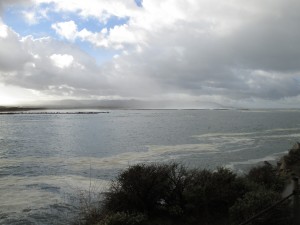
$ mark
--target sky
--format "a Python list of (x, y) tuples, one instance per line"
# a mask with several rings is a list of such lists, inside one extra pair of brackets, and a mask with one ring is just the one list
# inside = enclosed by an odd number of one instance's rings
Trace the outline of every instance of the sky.
[(165, 101), (194, 102), (196, 107), (206, 103), (213, 103), (224, 106), (237, 107), (265, 107), (296, 108), (300, 106), (300, 0), (164, 0), (83, 0), (0, 0), (0, 105), (16, 105), (31, 102), (40, 103), (51, 100), (74, 99), (74, 100), (133, 99), (152, 101)]

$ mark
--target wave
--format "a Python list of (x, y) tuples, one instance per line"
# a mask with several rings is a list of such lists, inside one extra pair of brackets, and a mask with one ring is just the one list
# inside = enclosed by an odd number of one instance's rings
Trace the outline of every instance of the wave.
[(273, 162), (278, 160), (280, 156), (282, 156), (287, 153), (287, 151), (283, 151), (285, 152), (275, 153), (271, 155), (268, 155), (261, 158), (247, 159), (249, 160), (241, 161), (231, 162), (225, 165), (226, 168), (230, 168), (230, 169), (234, 170), (236, 166), (241, 165), (254, 165), (262, 162), (267, 161)]
[(272, 129), (254, 132), (227, 133), (210, 133), (199, 135), (191, 136), (195, 138), (200, 141), (205, 143), (209, 142), (208, 143), (212, 142), (213, 143), (220, 148), (221, 147), (223, 147), (227, 145), (237, 145), (235, 146), (242, 145), (253, 145), (255, 141), (260, 140), (278, 139), (287, 138), (299, 138), (300, 136), (300, 128), (274, 128), (276, 129)]
[[(91, 182), (90, 178), (81, 176), (69, 175), (65, 175), (63, 176), (37, 176), (33, 177), (13, 176), (8, 176), (1, 178), (0, 199), (1, 204), (0, 211), (4, 211), (7, 213), (15, 213), (37, 209), (43, 208), (49, 206), (47, 205), (56, 204), (62, 201), (62, 193), (72, 193), (83, 190), (88, 190), (91, 186)], [(92, 185), (102, 192), (108, 190), (109, 181), (92, 178)]]
[(198, 139), (206, 138), (219, 137), (223, 136), (224, 137), (230, 136), (233, 137), (249, 136), (265, 134), (269, 133), (286, 132), (291, 132), (300, 131), (300, 128), (273, 128), (275, 129), (270, 129), (258, 131), (252, 132), (240, 132), (236, 133), (236, 132), (213, 133), (209, 133), (198, 135), (191, 136)]

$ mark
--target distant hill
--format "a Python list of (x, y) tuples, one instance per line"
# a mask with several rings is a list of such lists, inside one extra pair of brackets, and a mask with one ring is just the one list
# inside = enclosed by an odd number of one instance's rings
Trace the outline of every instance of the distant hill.
[(164, 100), (160, 101), (145, 101), (133, 99), (129, 100), (70, 100), (65, 100), (49, 101), (45, 102), (28, 104), (21, 106), (8, 107), (4, 106), (0, 106), (0, 111), (19, 111), (32, 110), (55, 109), (101, 109), (161, 109), (231, 109), (231, 107), (227, 107), (219, 104), (210, 102), (194, 101), (168, 101)]
[(42, 110), (46, 108), (38, 107), (20, 107), (16, 106), (14, 107), (0, 106), (0, 112), (4, 112), (17, 111), (22, 111), (37, 110)]
[(232, 107), (228, 107), (218, 104), (209, 102), (193, 101), (168, 101), (164, 100), (160, 101), (145, 101), (132, 99), (130, 100), (66, 100), (54, 101), (48, 102), (43, 104), (42, 107), (56, 109), (82, 109), (86, 108), (91, 109), (229, 109)]

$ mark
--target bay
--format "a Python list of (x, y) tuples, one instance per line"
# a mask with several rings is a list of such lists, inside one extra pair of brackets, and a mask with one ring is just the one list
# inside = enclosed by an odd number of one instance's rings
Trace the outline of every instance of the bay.
[(214, 169), (221, 166), (227, 167), (241, 174), (254, 164), (267, 160), (273, 162), (285, 153), (296, 142), (300, 140), (300, 110), (112, 110), (105, 114), (28, 114), (0, 115), (0, 224), (68, 224), (76, 211), (76, 205), (73, 201), (82, 190), (106, 191), (110, 181), (123, 169), (137, 163), (147, 163), (178, 162), (190, 167)]

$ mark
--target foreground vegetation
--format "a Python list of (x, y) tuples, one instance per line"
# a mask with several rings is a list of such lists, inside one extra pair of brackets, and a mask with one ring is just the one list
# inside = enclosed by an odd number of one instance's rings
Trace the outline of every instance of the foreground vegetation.
[[(195, 169), (189, 169), (181, 165), (173, 163), (165, 164), (141, 164), (132, 166), (121, 172), (111, 184), (110, 189), (102, 199), (92, 204), (90, 192), (87, 198), (83, 196), (80, 217), (75, 224), (82, 225), (196, 225), (235, 225), (243, 222), (282, 199), (282, 194), (288, 178), (294, 175), (300, 176), (300, 143), (296, 143), (290, 151), (278, 161), (277, 167), (266, 162), (262, 165), (254, 167), (245, 175), (239, 176), (227, 168), (219, 168), (215, 171)], [(286, 201), (248, 224), (255, 225), (273, 225), (292, 224), (291, 206), (290, 202)]]
[[(152, 165), (141, 164), (132, 166), (120, 173), (118, 177), (112, 182), (109, 192), (106, 193), (104, 198), (95, 205), (86, 207), (81, 211), (81, 218), (75, 224), (118, 225), (183, 225), (206, 224), (213, 225), (238, 224), (240, 223), (281, 199), (281, 194), (285, 185), (284, 177), (278, 173), (276, 168), (267, 163), (264, 165), (252, 168), (249, 173), (243, 176), (239, 176), (228, 169), (220, 168), (215, 171), (192, 169), (176, 164), (150, 164)], [(256, 220), (253, 224), (289, 224), (291, 217), (288, 202), (284, 205), (281, 205), (271, 212)]]

